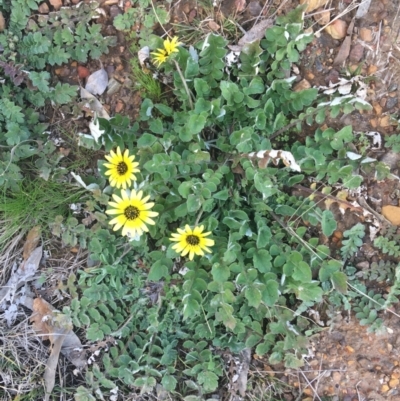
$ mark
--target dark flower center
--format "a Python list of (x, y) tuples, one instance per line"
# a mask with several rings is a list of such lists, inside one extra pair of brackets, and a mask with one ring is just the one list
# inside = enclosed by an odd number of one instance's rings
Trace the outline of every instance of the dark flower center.
[(129, 220), (134, 220), (138, 218), (140, 214), (140, 210), (136, 207), (132, 206), (128, 206), (125, 210), (124, 213), (125, 217)]
[(123, 162), (119, 162), (117, 166), (117, 170), (118, 174), (122, 175), (126, 173), (128, 171), (128, 167), (126, 163), (122, 161)]
[(194, 235), (187, 235), (186, 240), (186, 242), (190, 245), (195, 246), (199, 244), (200, 242), (200, 238), (198, 236)]

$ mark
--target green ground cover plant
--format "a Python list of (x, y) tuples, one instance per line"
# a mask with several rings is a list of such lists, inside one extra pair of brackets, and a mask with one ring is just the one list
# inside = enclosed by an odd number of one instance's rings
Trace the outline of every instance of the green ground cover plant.
[(63, 7), (60, 11), (51, 13), (47, 16), (39, 15), (35, 18), (31, 17), (31, 13), (38, 9), (39, 0), (13, 0), (9, 1), (0, 1), (0, 10), (7, 22), (6, 29), (0, 33), (0, 44), (3, 48), (0, 58), (0, 73), (3, 80), (0, 91), (0, 186), (17, 188), (17, 182), (24, 177), (24, 161), (35, 159), (38, 173), (47, 180), (56, 166), (49, 164), (51, 145), (41, 146), (47, 139), (46, 131), (47, 125), (40, 117), (39, 109), (50, 103), (55, 106), (70, 103), (77, 93), (77, 87), (55, 81), (47, 70), (46, 66), (57, 66), (72, 60), (84, 62), (90, 57), (96, 59), (102, 54), (108, 52), (108, 46), (115, 44), (115, 38), (105, 38), (100, 34), (101, 25), (89, 23), (96, 14), (97, 2), (73, 7)]
[[(297, 368), (304, 364), (303, 355), (307, 353), (307, 337), (321, 329), (302, 314), (309, 308), (317, 306), (332, 293), (344, 296), (348, 293), (347, 278), (341, 261), (332, 259), (329, 248), (321, 244), (314, 228), (321, 228), (328, 237), (337, 228), (332, 213), (318, 209), (313, 201), (290, 195), (290, 187), (308, 177), (350, 188), (358, 188), (363, 178), (355, 173), (360, 164), (345, 157), (348, 147), (355, 139), (350, 126), (336, 132), (333, 128), (319, 129), (303, 141), (295, 139), (305, 124), (323, 123), (328, 112), (332, 115), (370, 107), (366, 102), (353, 96), (335, 97), (321, 96), (316, 89), (293, 92), (293, 78), (286, 78), (292, 62), (296, 62), (313, 36), (302, 32), (302, 12), (298, 10), (285, 17), (280, 17), (261, 41), (245, 45), (238, 64), (228, 68), (225, 61), (227, 41), (214, 33), (189, 48), (177, 44), (177, 39), (163, 41), (153, 35), (148, 43), (159, 69), (172, 78), (174, 98), (166, 104), (144, 98), (138, 120), (131, 124), (127, 118), (117, 116), (109, 120), (99, 119), (103, 134), (99, 140), (107, 151), (128, 149), (139, 164), (135, 179), (125, 191), (100, 182), (96, 190), (100, 209), (105, 213), (116, 206), (111, 194), (124, 197), (139, 190), (150, 196), (153, 211), (157, 214), (141, 236), (121, 237), (121, 229), (132, 217), (128, 204), (120, 209), (121, 216), (125, 216), (112, 232), (104, 226), (95, 232), (88, 246), (91, 259), (100, 262), (99, 266), (77, 273), (77, 286), (71, 306), (63, 308), (77, 327), (85, 328), (88, 341), (103, 341), (111, 336), (117, 340), (94, 364), (86, 385), (78, 389), (77, 400), (84, 400), (129, 386), (136, 386), (143, 393), (153, 390), (158, 382), (170, 393), (189, 401), (200, 400), (217, 389), (223, 380), (223, 361), (220, 350), (228, 349), (235, 354), (252, 347), (259, 356), (267, 355), (271, 364), (283, 362), (286, 367)], [(212, 247), (202, 256), (186, 254), (170, 240), (174, 233), (195, 233), (199, 225), (212, 235)], [(362, 244), (363, 226), (348, 231), (342, 252), (345, 258), (352, 256)], [(276, 139), (281, 132), (288, 132), (290, 140), (282, 145)], [(373, 322), (374, 315), (360, 304), (364, 319)], [(99, 168), (104, 177), (108, 168), (100, 161)]]
[[(76, 93), (74, 88), (52, 82), (43, 65), (98, 57), (108, 42), (100, 42), (98, 26), (78, 23), (89, 21), (95, 8), (90, 4), (62, 12), (62, 19), (29, 22), (29, 13), (37, 8), (37, 1), (12, 0), (11, 4), (0, 0), (0, 10), (8, 16), (11, 23), (0, 39), (6, 51), (0, 58), (6, 81), (0, 92), (3, 105), (0, 126), (8, 134), (0, 145), (0, 184), (4, 189), (1, 215), (27, 215), (26, 207), (32, 208), (33, 224), (46, 225), (64, 244), (88, 249), (91, 265), (71, 274), (66, 284), (71, 300), (62, 309), (88, 344), (96, 344), (101, 352), (94, 355), (74, 396), (77, 401), (113, 399), (123, 394), (154, 392), (159, 384), (174, 400), (203, 401), (226, 383), (224, 350), (236, 354), (249, 349), (272, 364), (281, 363), (289, 369), (303, 366), (310, 336), (322, 329), (304, 313), (311, 308), (353, 309), (361, 321), (377, 330), (383, 327), (377, 313), (397, 301), (399, 270), (385, 263), (387, 273), (376, 278), (396, 277), (388, 298), (368, 291), (351, 264), (363, 243), (365, 228), (361, 223), (345, 232), (339, 260), (333, 259), (328, 246), (320, 243), (320, 232), (328, 237), (338, 228), (332, 212), (320, 209), (315, 201), (292, 195), (291, 188), (301, 182), (316, 182), (356, 189), (362, 183), (362, 161), (347, 158), (357, 138), (350, 127), (310, 129), (315, 124), (322, 125), (327, 117), (371, 107), (356, 96), (322, 95), (315, 87), (295, 93), (291, 67), (314, 37), (304, 32), (302, 8), (278, 18), (262, 40), (244, 45), (237, 64), (227, 65), (228, 44), (225, 37), (210, 33), (191, 45), (178, 44), (179, 38), (162, 39), (149, 33), (156, 19), (168, 20), (165, 10), (145, 14), (154, 3), (141, 0), (125, 14), (114, 19), (117, 29), (130, 30), (136, 17), (146, 26), (139, 36), (141, 44), (150, 46), (153, 61), (169, 81), (173, 93), (163, 97), (160, 85), (142, 75), (137, 64), (132, 64), (149, 96), (143, 100), (138, 117), (134, 122), (118, 114), (109, 120), (98, 119), (102, 134), (94, 147), (110, 153), (98, 164), (100, 174), (79, 177), (85, 186), (85, 196), (75, 188), (69, 199), (62, 179), (68, 170), (59, 167), (52, 143), (40, 144), (45, 126), (39, 125), (39, 112), (32, 104), (68, 103)], [(377, 237), (374, 245), (390, 256), (398, 256), (398, 247), (392, 237)], [(60, 201), (44, 214), (37, 208), (50, 197)], [(74, 217), (68, 204), (81, 203), (79, 212)], [(21, 177), (32, 178), (22, 190)], [(27, 193), (30, 204), (20, 204)]]

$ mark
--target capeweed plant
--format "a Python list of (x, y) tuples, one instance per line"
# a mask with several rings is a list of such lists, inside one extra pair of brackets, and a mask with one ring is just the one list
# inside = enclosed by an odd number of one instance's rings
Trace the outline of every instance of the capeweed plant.
[[(333, 105), (315, 89), (292, 92), (293, 78), (284, 78), (312, 37), (302, 32), (301, 12), (295, 11), (285, 18), (279, 16), (276, 26), (266, 31), (265, 39), (245, 46), (240, 56), (241, 63), (226, 71), (227, 40), (213, 33), (189, 48), (179, 45), (177, 39), (163, 41), (157, 37), (149, 37), (149, 45), (160, 70), (172, 77), (174, 98), (167, 104), (144, 99), (137, 120), (132, 125), (127, 118), (116, 116), (109, 120), (99, 119), (102, 135), (98, 140), (108, 152), (118, 146), (129, 151), (139, 164), (136, 180), (129, 189), (146, 193), (154, 204), (151, 208), (157, 215), (146, 233), (129, 240), (120, 236), (123, 224), (115, 226), (113, 234), (104, 229), (97, 230), (89, 244), (91, 259), (102, 263), (78, 273), (79, 294), (64, 312), (71, 314), (76, 326), (85, 328), (88, 341), (115, 340), (98, 362), (104, 369), (92, 369), (98, 383), (118, 382), (120, 386), (138, 386), (142, 392), (152, 391), (158, 382), (169, 392), (179, 391), (188, 397), (199, 397), (216, 390), (222, 374), (222, 361), (218, 351), (225, 348), (236, 354), (247, 348), (254, 348), (257, 355), (268, 355), (270, 364), (282, 362), (291, 369), (304, 365), (302, 354), (307, 353), (307, 336), (320, 329), (317, 325), (302, 317), (301, 313), (321, 302), (327, 293), (347, 294), (347, 283), (341, 262), (331, 259), (328, 247), (319, 243), (311, 226), (321, 224), (327, 236), (337, 228), (331, 212), (318, 210), (310, 200), (288, 195), (290, 188), (308, 176), (334, 184), (339, 183), (352, 187), (358, 186), (362, 178), (354, 174), (354, 166), (346, 157), (346, 150), (354, 138), (350, 126), (336, 132), (330, 128), (319, 130), (304, 143), (295, 140), (302, 121), (309, 124), (329, 112), (340, 113), (346, 104), (363, 107), (364, 103), (350, 96), (336, 101)], [(188, 258), (176, 252), (170, 236), (187, 225), (192, 228), (202, 225), (206, 231), (212, 233), (212, 253)], [(354, 254), (364, 231), (358, 228), (348, 236), (348, 246), (343, 252), (347, 258)], [(288, 132), (291, 138), (282, 150), (272, 148), (273, 139), (282, 132)], [(107, 173), (107, 167), (100, 161), (99, 168), (102, 174)], [(124, 175), (126, 166), (114, 165)], [(111, 191), (108, 186), (103, 192), (107, 197)], [(135, 217), (130, 208), (127, 220)], [(312, 225), (302, 225), (302, 221), (312, 221)], [(113, 194), (124, 194), (114, 187)]]

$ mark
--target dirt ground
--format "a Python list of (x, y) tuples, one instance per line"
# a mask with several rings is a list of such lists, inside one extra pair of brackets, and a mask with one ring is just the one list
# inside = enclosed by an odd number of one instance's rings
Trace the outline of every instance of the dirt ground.
[[(298, 371), (287, 370), (280, 366), (269, 366), (261, 360), (253, 360), (250, 368), (249, 381), (252, 375), (265, 374), (266, 380), (280, 382), (289, 385), (283, 395), (285, 401), (316, 400), (329, 399), (337, 401), (386, 400), (400, 400), (400, 305), (382, 317), (387, 330), (381, 335), (367, 333), (367, 327), (360, 325), (354, 316), (342, 314), (336, 317), (330, 329), (325, 329), (311, 338), (309, 355), (304, 368)], [(306, 14), (306, 25), (316, 33), (316, 38), (308, 47), (298, 69), (298, 82), (305, 80), (309, 86), (324, 86), (336, 81), (346, 68), (353, 69), (362, 64), (360, 75), (368, 78), (367, 99), (373, 106), (373, 111), (361, 114), (353, 113), (333, 122), (337, 126), (352, 125), (355, 132), (378, 131), (383, 139), (398, 130), (391, 118), (399, 119), (400, 71), (400, 6), (398, 0), (372, 0), (368, 11), (361, 18), (356, 18), (357, 7), (348, 12), (357, 2), (350, 0), (331, 0), (323, 8), (330, 10), (331, 18), (343, 14), (340, 18), (349, 26), (354, 22), (352, 32), (347, 32), (350, 37), (348, 53), (341, 63), (334, 63), (345, 39), (334, 39), (322, 29), (313, 16)], [(118, 36), (118, 44), (106, 55), (102, 56), (101, 61), (109, 76), (120, 84), (119, 90), (113, 94), (106, 93), (100, 100), (110, 115), (118, 113), (134, 117), (140, 104), (140, 96), (135, 89), (128, 60), (131, 56), (126, 36), (116, 31), (112, 24), (113, 18), (123, 12), (130, 0), (123, 2), (103, 1), (102, 7), (106, 13), (99, 19), (105, 33)], [(225, 15), (236, 15), (246, 31), (261, 17), (286, 12), (297, 5), (297, 1), (220, 0), (220, 11)], [(365, 200), (378, 214), (385, 205), (400, 205), (400, 185), (398, 181), (377, 181), (371, 178), (364, 189)], [(53, 71), (61, 81), (73, 84), (84, 84), (86, 75), (100, 68), (99, 61), (93, 61), (84, 66), (73, 63), (57, 68)], [(194, 0), (182, 0), (173, 5), (172, 15), (175, 21), (186, 21), (198, 10), (198, 2)], [(393, 174), (399, 177), (398, 164), (400, 158), (395, 153), (374, 149), (370, 155), (391, 165)], [(340, 231), (344, 231), (362, 219), (362, 215), (345, 215), (338, 213)], [(379, 260), (379, 255), (371, 255), (366, 245), (358, 257), (358, 263)]]

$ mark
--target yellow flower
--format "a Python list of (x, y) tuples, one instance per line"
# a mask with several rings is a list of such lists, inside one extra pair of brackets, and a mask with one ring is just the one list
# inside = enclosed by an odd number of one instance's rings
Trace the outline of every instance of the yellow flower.
[(155, 51), (151, 53), (154, 57), (154, 62), (159, 66), (168, 60), (169, 56), (173, 53), (179, 52), (178, 51), (178, 47), (181, 43), (178, 42), (178, 38), (177, 37), (173, 37), (171, 41), (168, 37), (163, 43), (165, 48), (160, 48)]
[(177, 228), (178, 233), (173, 233), (171, 239), (169, 240), (179, 242), (172, 247), (172, 248), (183, 256), (187, 255), (189, 252), (189, 259), (192, 260), (195, 254), (198, 255), (203, 256), (205, 251), (211, 254), (211, 250), (207, 247), (214, 245), (214, 240), (206, 238), (204, 238), (212, 233), (208, 232), (203, 233), (204, 227), (203, 225), (197, 226), (192, 230), (188, 225), (185, 225), (185, 230)]
[(178, 52), (178, 47), (181, 43), (178, 42), (178, 37), (174, 36), (171, 41), (168, 37), (165, 41), (164, 39), (164, 47), (167, 54), (169, 56), (171, 53)]
[(153, 56), (154, 54), (154, 63), (159, 66), (167, 60), (168, 56), (165, 50), (163, 49), (157, 49), (157, 51), (151, 53)]
[(149, 195), (143, 198), (143, 191), (136, 192), (134, 189), (129, 192), (122, 189), (121, 194), (122, 198), (114, 194), (112, 196), (115, 202), (109, 202), (109, 205), (115, 209), (106, 210), (106, 213), (112, 215), (118, 215), (110, 221), (109, 224), (114, 225), (113, 230), (115, 231), (123, 227), (122, 231), (122, 235), (127, 235), (131, 237), (140, 236), (144, 231), (148, 232), (147, 224), (153, 225), (156, 223), (150, 218), (157, 216), (159, 213), (150, 210), (154, 205), (153, 201), (146, 203), (150, 197)]
[(105, 175), (109, 176), (110, 185), (114, 187), (121, 188), (125, 189), (131, 185), (131, 181), (135, 181), (136, 179), (135, 172), (139, 172), (139, 169), (135, 168), (140, 164), (134, 161), (135, 155), (129, 156), (129, 151), (127, 148), (122, 155), (120, 147), (118, 147), (116, 153), (111, 150), (110, 155), (106, 155), (105, 158), (110, 162), (103, 165), (109, 169), (105, 173)]

